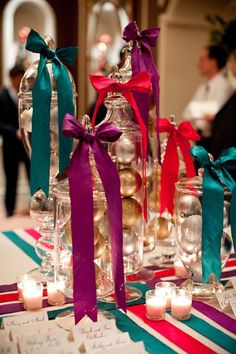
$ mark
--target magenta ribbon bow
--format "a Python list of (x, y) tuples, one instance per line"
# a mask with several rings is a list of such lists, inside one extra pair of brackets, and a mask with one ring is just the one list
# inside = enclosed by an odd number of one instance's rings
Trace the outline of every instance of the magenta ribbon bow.
[(76, 119), (69, 114), (66, 114), (63, 126), (63, 132), (66, 137), (70, 137), (80, 139), (71, 159), (71, 164), (69, 170), (69, 181), (71, 204), (71, 216), (73, 251), (73, 284), (75, 323), (77, 323), (87, 314), (93, 321), (97, 321), (96, 283), (95, 279), (94, 256), (94, 235), (93, 202), (92, 177), (89, 160), (89, 151), (92, 151), (95, 161), (104, 189), (106, 197), (111, 240), (112, 268), (116, 299), (116, 305), (125, 311), (126, 307), (124, 278), (123, 257), (122, 214), (122, 209), (120, 189), (120, 182), (117, 170), (101, 141), (114, 142), (122, 135), (121, 131), (111, 123), (105, 123), (99, 126), (95, 133), (88, 133)]
[[(151, 77), (152, 86), (154, 102), (156, 107), (156, 112), (157, 122), (156, 127), (158, 139), (158, 155), (159, 161), (161, 161), (160, 152), (159, 127), (159, 76), (152, 54), (150, 47), (154, 47), (156, 45), (156, 41), (160, 31), (160, 28), (152, 28), (144, 30), (140, 32), (135, 21), (131, 21), (124, 29), (123, 34), (123, 38), (126, 42), (133, 41), (131, 55), (132, 75), (136, 75), (138, 72), (146, 70), (148, 71)], [(135, 98), (136, 100), (142, 115), (146, 119), (146, 125), (148, 121), (149, 101), (147, 96), (142, 98), (139, 94), (135, 94)]]

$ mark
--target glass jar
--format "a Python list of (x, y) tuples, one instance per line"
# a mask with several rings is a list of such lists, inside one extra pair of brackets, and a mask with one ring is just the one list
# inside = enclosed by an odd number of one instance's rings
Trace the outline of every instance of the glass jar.
[(143, 245), (144, 223), (142, 211), (143, 209), (142, 201), (143, 195), (143, 183), (142, 168), (140, 168), (142, 157), (141, 136), (140, 127), (136, 124), (132, 118), (133, 114), (132, 108), (126, 100), (121, 94), (110, 94), (105, 101), (105, 105), (107, 108), (107, 114), (105, 120), (111, 122), (122, 130), (122, 136), (114, 143), (109, 144), (108, 150), (113, 161), (116, 164), (120, 178), (121, 187), (122, 205), (123, 242), (123, 248), (124, 268), (125, 274), (134, 274), (140, 271), (143, 265)]
[[(156, 230), (148, 226), (150, 222), (156, 215), (159, 210), (159, 194), (157, 180), (157, 174), (158, 172), (156, 166), (158, 165), (157, 160), (157, 139), (155, 127), (156, 112), (152, 113), (153, 106), (151, 104), (150, 108), (147, 127), (148, 131), (148, 153), (146, 167), (147, 186), (148, 212), (148, 219), (143, 232), (143, 249), (144, 253), (148, 253), (154, 250), (156, 242)], [(113, 73), (113, 77), (123, 82), (129, 81), (132, 77), (131, 53), (132, 47), (132, 42), (129, 42), (127, 46), (122, 51), (124, 64), (117, 71)], [(137, 278), (148, 280), (155, 276), (153, 272), (144, 268)], [(132, 163), (132, 167), (142, 176), (142, 162), (140, 158), (139, 160)], [(118, 119), (114, 118), (112, 122), (121, 128), (121, 121), (124, 119), (122, 113), (116, 113), (121, 117)], [(136, 120), (134, 118), (134, 113), (131, 106), (128, 114), (133, 124)], [(126, 126), (126, 123), (122, 124)]]
[[(58, 122), (58, 100), (55, 77), (52, 68), (52, 62), (48, 58), (46, 65), (50, 77), (51, 87), (50, 124), (50, 162), (49, 185), (49, 193), (48, 198), (41, 189), (32, 196), (30, 204), (30, 214), (33, 219), (40, 223), (40, 231), (41, 237), (37, 242), (35, 248), (37, 254), (42, 259), (42, 263), (40, 267), (30, 272), (31, 276), (36, 279), (42, 281), (47, 281), (47, 276), (51, 277), (53, 272), (53, 261), (52, 256), (54, 244), (54, 214), (55, 208), (54, 197), (51, 192), (52, 188), (50, 188), (58, 182), (57, 178), (59, 170), (59, 145)], [(32, 124), (33, 104), (32, 95), (32, 91), (37, 77), (39, 60), (28, 67), (20, 83), (19, 96), (19, 126), (22, 138), (27, 153), (31, 158), (31, 146)], [(66, 68), (68, 74), (70, 78), (73, 95), (74, 110), (76, 115), (76, 101), (77, 95), (74, 80), (68, 69)], [(49, 36), (45, 36), (44, 40), (50, 50), (54, 48), (54, 40)]]
[[(185, 267), (189, 270), (191, 275), (189, 280), (184, 283), (184, 286), (190, 289), (195, 297), (205, 298), (213, 296), (218, 291), (222, 289), (222, 285), (218, 282), (213, 273), (209, 278), (208, 283), (203, 284), (202, 279), (202, 253), (201, 249), (202, 237), (202, 178), (198, 176), (194, 178), (184, 178), (179, 180), (176, 184), (175, 213), (175, 219), (177, 243), (178, 251), (181, 259)], [(231, 193), (225, 189), (224, 198), (224, 223), (221, 244), (221, 253), (220, 251), (222, 267), (223, 268), (229, 258), (232, 245), (231, 230), (230, 232), (229, 208), (231, 197)]]
[[(112, 273), (110, 243), (109, 230), (106, 209), (106, 201), (101, 182), (95, 177), (93, 180), (94, 183), (93, 188), (94, 223), (94, 262), (96, 279), (97, 297), (102, 298), (110, 294), (113, 290)], [(64, 180), (53, 187), (53, 192), (56, 197), (56, 218), (55, 247), (55, 268), (57, 264), (57, 274), (66, 276), (67, 280), (65, 290), (66, 297), (73, 298), (73, 261), (72, 250), (71, 217), (71, 206), (68, 181)], [(59, 238), (63, 238), (66, 248), (62, 249), (58, 243)]]

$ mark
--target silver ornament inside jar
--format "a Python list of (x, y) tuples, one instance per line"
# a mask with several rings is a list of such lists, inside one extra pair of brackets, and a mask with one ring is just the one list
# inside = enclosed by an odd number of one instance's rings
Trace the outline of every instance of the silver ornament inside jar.
[[(198, 176), (194, 178), (184, 178), (179, 180), (176, 184), (175, 209), (175, 216), (176, 236), (178, 251), (181, 259), (184, 265), (190, 272), (190, 278), (184, 282), (183, 286), (189, 288), (195, 297), (204, 298), (211, 298), (217, 291), (221, 291), (223, 287), (216, 279), (213, 273), (207, 283), (203, 283), (202, 276), (202, 178)], [(221, 240), (221, 248), (220, 253), (222, 268), (224, 267), (230, 255), (232, 244), (231, 231), (229, 225), (229, 206), (231, 198), (231, 193), (225, 189), (224, 198), (224, 222)]]

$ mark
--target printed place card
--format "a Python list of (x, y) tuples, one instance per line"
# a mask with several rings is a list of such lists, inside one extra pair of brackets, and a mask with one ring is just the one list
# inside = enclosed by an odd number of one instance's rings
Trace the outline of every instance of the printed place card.
[(54, 321), (47, 321), (49, 322), (39, 323), (35, 323), (18, 327), (12, 327), (11, 330), (11, 337), (13, 341), (17, 341), (20, 337), (36, 336), (44, 334), (58, 333), (59, 335), (63, 336), (67, 335), (65, 331), (57, 326), (56, 322)]
[(21, 326), (28, 325), (36, 323), (43, 323), (48, 322), (48, 317), (47, 312), (43, 311), (41, 312), (33, 313), (15, 316), (4, 317), (3, 320), (3, 325), (5, 329), (8, 329), (12, 327), (16, 327)]
[(221, 292), (216, 293), (216, 297), (219, 303), (222, 310), (229, 304), (231, 299), (235, 299), (236, 297), (236, 289), (231, 289), (233, 290), (229, 290)]
[(231, 300), (230, 298), (230, 304), (235, 317), (236, 317), (236, 298), (232, 298)]
[(114, 334), (108, 337), (103, 338), (99, 339), (90, 340), (86, 339), (83, 341), (84, 347), (87, 354), (87, 352), (92, 354), (101, 352), (102, 354), (106, 349), (111, 349), (129, 344), (131, 343), (131, 340), (128, 334), (129, 333), (121, 333), (114, 335)]
[(10, 341), (9, 330), (5, 329), (1, 329), (0, 332), (0, 343), (7, 342), (9, 342)]
[(17, 345), (15, 342), (10, 342), (8, 343), (4, 342), (0, 342), (0, 354), (18, 354), (18, 350)]
[[(76, 344), (74, 343), (67, 343), (66, 345), (62, 344), (62, 347), (58, 348), (54, 350), (55, 349), (50, 349), (50, 354), (78, 354), (78, 348)], [(37, 351), (39, 350), (31, 352), (34, 354), (42, 354), (42, 350)], [(48, 354), (48, 352), (44, 352), (46, 353)]]
[(114, 348), (107, 350), (103, 351), (102, 354), (121, 354), (122, 351), (122, 354), (147, 354), (143, 342), (134, 342), (129, 344), (128, 344), (121, 347)]
[(79, 324), (73, 327), (72, 330), (74, 340), (80, 345), (82, 341), (82, 340), (87, 339), (86, 338), (90, 340), (98, 338), (103, 338), (113, 333), (117, 334), (119, 332), (116, 326), (115, 320), (106, 320), (99, 322), (92, 323)]
[(66, 337), (62, 337), (59, 332), (54, 332), (50, 334), (35, 335), (33, 336), (23, 337), (19, 338), (18, 342), (20, 351), (21, 354), (30, 354), (33, 352), (38, 351), (42, 353), (49, 353), (53, 350), (58, 352), (61, 348), (66, 347), (67, 341)]

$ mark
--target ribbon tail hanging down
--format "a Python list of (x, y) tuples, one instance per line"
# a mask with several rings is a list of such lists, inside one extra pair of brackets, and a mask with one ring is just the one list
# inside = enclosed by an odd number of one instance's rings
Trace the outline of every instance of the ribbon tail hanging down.
[(59, 145), (59, 174), (62, 174), (65, 169), (69, 166), (70, 156), (72, 149), (73, 143), (73, 139), (64, 137), (62, 130), (64, 118), (67, 113), (74, 115), (73, 91), (72, 90), (70, 78), (66, 69), (62, 63), (58, 60), (52, 63), (53, 67), (53, 71), (55, 76), (58, 95), (58, 123)]
[(32, 152), (30, 170), (30, 181), (31, 193), (32, 195), (41, 188), (48, 197), (49, 187), (50, 163), (50, 117), (51, 95), (51, 85), (48, 70), (45, 65), (47, 58), (40, 57), (37, 77), (32, 92), (33, 115), (32, 116)]
[(196, 173), (192, 157), (189, 152), (191, 147), (191, 146), (188, 140), (180, 134), (178, 134), (177, 136), (178, 145), (181, 151), (185, 164), (186, 170), (186, 174), (188, 178), (196, 176)]
[(87, 314), (93, 321), (97, 320), (96, 285), (94, 262), (94, 240), (93, 217), (93, 204), (92, 179), (89, 161), (89, 145), (84, 141), (78, 148), (72, 157), (71, 164), (69, 171), (69, 178), (71, 205), (71, 217), (73, 249), (73, 294), (75, 317), (75, 323), (78, 323)]
[[(149, 94), (147, 93), (141, 93), (137, 92), (133, 94), (140, 113), (142, 117), (144, 123), (147, 129), (147, 135), (146, 139), (148, 139), (148, 124), (149, 104)], [(131, 55), (132, 76), (134, 76), (140, 72), (142, 72), (146, 70), (140, 50), (138, 48), (136, 41), (134, 41), (132, 50)]]
[[(169, 213), (173, 214), (174, 206), (175, 182), (177, 181), (179, 165), (179, 161), (178, 156), (176, 143), (172, 132), (168, 139), (165, 155), (162, 167), (161, 176), (161, 187), (160, 196), (161, 214), (167, 209)], [(168, 181), (168, 183), (165, 182)]]
[(221, 257), (220, 255), (221, 241), (223, 229), (223, 216), (224, 194), (224, 190), (222, 185), (216, 180), (212, 178), (211, 174), (207, 168), (204, 169), (203, 185), (202, 208), (202, 262), (203, 282), (206, 283), (213, 272), (218, 280), (220, 280), (221, 274)]
[(147, 151), (147, 130), (142, 118), (135, 100), (132, 93), (127, 91), (123, 93), (128, 102), (130, 103), (133, 108), (137, 118), (139, 125), (141, 129), (142, 139), (142, 147), (143, 151), (142, 166), (142, 171), (143, 179), (142, 183), (144, 191), (143, 206), (143, 213), (145, 221), (147, 222), (147, 186), (146, 171)]
[[(123, 253), (123, 243), (122, 220), (122, 208), (120, 192), (120, 182), (115, 165), (108, 155), (106, 150), (102, 144), (96, 140), (92, 148), (94, 156), (96, 162), (96, 166), (103, 184), (107, 201), (107, 207), (111, 238), (112, 265), (113, 277), (115, 287), (116, 303), (117, 307), (126, 311), (125, 287), (124, 280)], [(105, 151), (101, 154), (99, 151)], [(95, 148), (97, 144), (98, 148)], [(112, 185), (110, 182), (112, 179)]]

